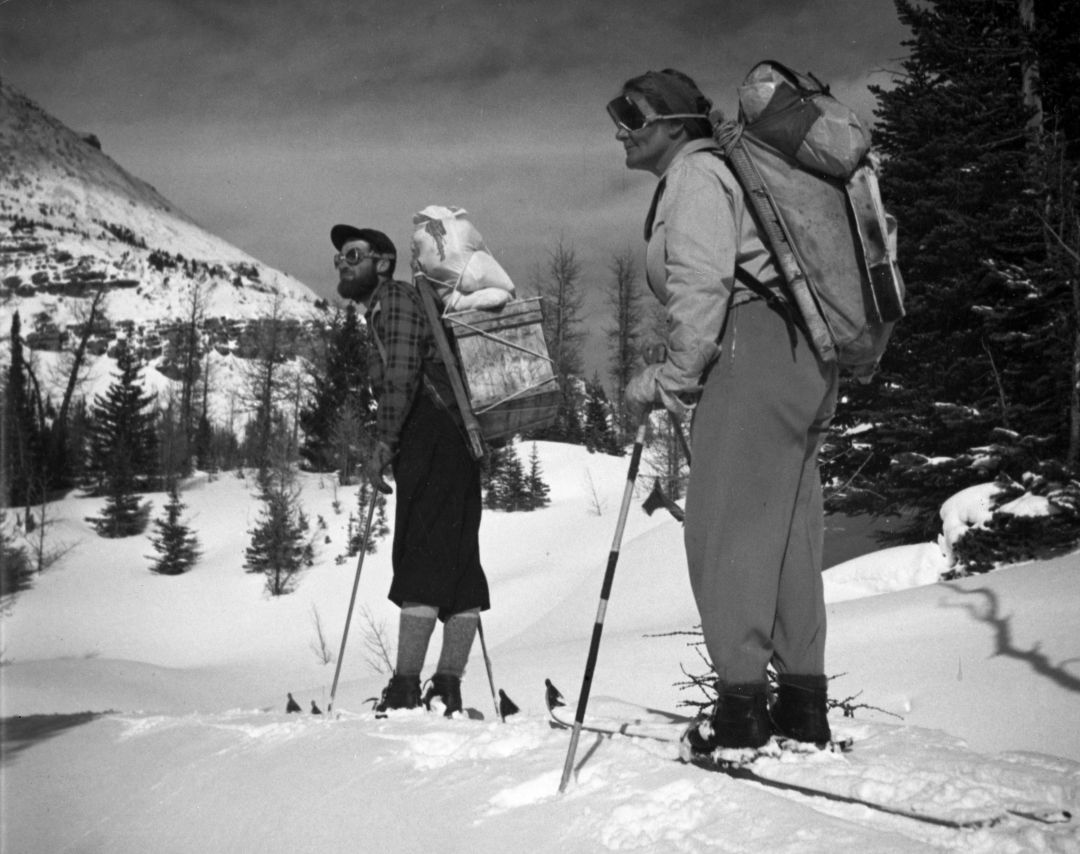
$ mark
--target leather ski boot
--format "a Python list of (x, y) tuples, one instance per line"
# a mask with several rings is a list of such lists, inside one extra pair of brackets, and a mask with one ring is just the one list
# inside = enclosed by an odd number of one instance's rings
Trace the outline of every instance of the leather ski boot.
[(766, 683), (724, 684), (717, 682), (718, 697), (713, 712), (709, 719), (690, 729), (685, 738), (686, 742), (695, 753), (708, 754), (719, 748), (757, 748), (767, 743), (773, 732), (768, 712), (767, 695), (768, 687)]
[(770, 712), (775, 734), (799, 741), (825, 745), (831, 740), (831, 732), (827, 716), (827, 677), (820, 675), (779, 674), (777, 678), (778, 684), (777, 699)]
[(460, 689), (461, 683), (460, 677), (447, 674), (435, 673), (432, 677), (430, 683), (423, 700), (424, 705), (430, 712), (432, 703), (436, 698), (440, 699), (444, 707), (443, 715), (450, 718), (455, 712), (461, 712), (463, 708)]
[(420, 685), (418, 676), (403, 676), (393, 675), (383, 692), (375, 709), (376, 715), (384, 715), (388, 710), (417, 708), (420, 704)]

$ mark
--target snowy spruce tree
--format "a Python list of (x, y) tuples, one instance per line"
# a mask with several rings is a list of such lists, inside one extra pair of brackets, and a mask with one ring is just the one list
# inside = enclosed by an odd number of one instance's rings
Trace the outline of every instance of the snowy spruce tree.
[(0, 426), (0, 482), (4, 486), (3, 506), (28, 506), (44, 500), (45, 477), (41, 419), (29, 367), (24, 360), (20, 316), (18, 311), (13, 313), (10, 329), (10, 358), (0, 396), (2, 407), (2, 422)]
[(250, 573), (260, 573), (265, 576), (267, 591), (274, 597), (294, 591), (299, 572), (314, 563), (314, 549), (312, 540), (308, 533), (310, 526), (299, 502), (299, 490), (296, 486), (289, 465), (278, 465), (260, 476), (260, 498), (262, 506), (258, 523), (252, 531), (250, 543), (245, 552), (244, 569)]
[(16, 594), (30, 587), (34, 572), (33, 567), (25, 550), (15, 545), (9, 533), (5, 511), (0, 507), (0, 603), (5, 603)]
[(528, 497), (524, 467), (513, 443), (492, 452), (491, 459), (492, 464), (489, 484), (484, 503), (486, 507), (510, 512), (527, 509)]
[(121, 343), (116, 354), (118, 374), (105, 395), (97, 398), (91, 415), (90, 432), (90, 462), (88, 468), (88, 487), (92, 495), (106, 496), (101, 516), (87, 519), (102, 537), (117, 538), (139, 534), (146, 528), (150, 505), (139, 500), (139, 492), (150, 487), (156, 474), (157, 460), (157, 441), (155, 430), (154, 396), (146, 393), (141, 384), (141, 367), (138, 358), (126, 344)]
[(533, 510), (551, 503), (548, 497), (549, 487), (543, 480), (536, 443), (532, 444), (529, 467), (527, 473), (513, 442), (501, 447), (491, 449), (483, 482), (485, 491), (484, 504), (485, 508), (510, 512)]
[(334, 316), (309, 376), (311, 391), (308, 405), (300, 411), (299, 420), (304, 436), (300, 449), (300, 454), (305, 466), (314, 471), (338, 471), (342, 485), (349, 483), (364, 444), (362, 438), (371, 421), (371, 396), (367, 380), (369, 343), (354, 306), (349, 303), (343, 311)]
[(529, 509), (537, 509), (550, 505), (549, 486), (543, 479), (537, 446), (535, 442), (531, 446), (529, 461), (529, 470), (526, 481)]
[(599, 452), (622, 456), (623, 450), (616, 433), (614, 412), (598, 376), (585, 384), (584, 437), (584, 446), (591, 452)]
[[(366, 545), (366, 553), (371, 554), (377, 550), (378, 541), (386, 537), (390, 530), (387, 519), (385, 497), (365, 483), (359, 489), (357, 495), (358, 517), (350, 514), (348, 521), (347, 548), (346, 556), (357, 556)], [(366, 521), (372, 499), (377, 503), (372, 518), (371, 528), (365, 542), (364, 519)]]
[(198, 539), (193, 531), (180, 520), (185, 506), (180, 500), (178, 491), (174, 485), (169, 491), (169, 500), (164, 509), (164, 517), (154, 520), (156, 532), (151, 538), (151, 543), (158, 555), (151, 567), (152, 572), (165, 575), (178, 575), (184, 573), (194, 565), (200, 554)]
[(1080, 66), (1080, 18), (1069, 5), (1042, 1), (896, 0), (900, 21), (912, 31), (893, 87), (871, 87), (879, 102), (873, 142), (884, 158), (882, 185), (885, 203), (899, 221), (900, 263), (907, 287), (907, 316), (898, 323), (877, 378), (867, 386), (846, 383), (823, 461), (830, 510), (903, 514), (908, 521), (892, 538), (904, 542), (932, 539), (940, 529), (938, 510), (945, 499), (966, 486), (995, 479), (1018, 484), (1029, 472), (1065, 488), (1074, 479), (1080, 441), (1080, 389), (1075, 382), (1080, 356), (1080, 248), (1075, 191), (1080, 155), (1080, 98), (1076, 84)]
[(262, 573), (266, 579), (266, 589), (273, 597), (290, 593), (294, 589), (297, 575), (305, 565), (307, 555), (310, 549), (304, 542), (307, 525), (298, 503), (298, 494), (291, 486), (279, 487), (271, 486), (261, 496), (263, 504), (258, 524), (251, 532), (251, 541), (245, 552), (245, 570), (251, 573)]

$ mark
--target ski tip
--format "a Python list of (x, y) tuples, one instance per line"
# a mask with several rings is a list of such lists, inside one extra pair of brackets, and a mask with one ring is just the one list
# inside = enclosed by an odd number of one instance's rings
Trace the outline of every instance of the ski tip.
[(518, 713), (520, 709), (506, 693), (503, 689), (498, 689), (498, 709), (500, 717), (504, 722), (506, 718)]
[(1073, 817), (1070, 810), (1052, 808), (1045, 810), (1009, 809), (1009, 814), (1016, 817), (1043, 824), (1062, 824), (1069, 823)]
[(552, 682), (549, 678), (545, 678), (545, 700), (549, 710), (566, 705), (565, 701), (561, 693)]

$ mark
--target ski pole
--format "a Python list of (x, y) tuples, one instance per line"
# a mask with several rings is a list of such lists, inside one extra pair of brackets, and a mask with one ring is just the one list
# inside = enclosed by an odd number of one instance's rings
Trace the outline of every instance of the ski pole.
[(482, 621), (478, 615), (478, 624), (477, 628), (491, 692), (491, 693), (497, 716), (499, 716), (500, 720), (505, 720), (502, 716), (500, 710), (493, 678), (492, 668), (484, 633)]
[(565, 790), (572, 771), (574, 759), (582, 727), (599, 649), (601, 635), (623, 533), (636, 479), (648, 424), (647, 413), (642, 419), (636, 434), (628, 475), (611, 550), (608, 559), (586, 664), (567, 755), (558, 791), (561, 795)]
[(327, 710), (327, 718), (331, 714), (338, 684), (344, 654), (359, 584), (364, 558), (368, 548), (368, 544), (375, 508), (378, 501), (378, 492), (372, 487), (371, 498), (364, 527), (361, 547), (344, 628)]

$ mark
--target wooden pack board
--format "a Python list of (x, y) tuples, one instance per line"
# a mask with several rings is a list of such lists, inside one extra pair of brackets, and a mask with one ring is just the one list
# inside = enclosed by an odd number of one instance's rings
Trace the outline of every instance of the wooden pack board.
[(476, 310), (446, 314), (444, 318), (455, 337), (470, 403), (486, 438), (498, 438), (529, 429), (537, 429), (552, 423), (558, 408), (560, 392), (543, 334), (541, 298), (513, 300), (500, 310)]

